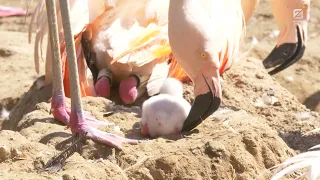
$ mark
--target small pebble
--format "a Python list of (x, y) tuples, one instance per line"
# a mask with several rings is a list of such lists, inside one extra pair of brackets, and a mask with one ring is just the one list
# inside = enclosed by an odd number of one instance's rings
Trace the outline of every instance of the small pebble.
[(7, 111), (4, 107), (2, 110), (0, 119), (5, 119), (9, 117), (10, 113), (11, 112)]
[(45, 85), (45, 84), (44, 80), (38, 79), (36, 82), (37, 90), (41, 90)]
[(290, 83), (294, 81), (294, 78), (291, 76), (288, 76), (284, 77), (284, 80), (288, 83)]
[(259, 42), (256, 37), (252, 37), (252, 42), (250, 42), (254, 45), (257, 45)]
[(62, 177), (63, 180), (74, 180), (75, 178), (76, 177), (72, 177), (72, 176), (68, 174), (64, 174)]
[(100, 158), (96, 160), (97, 163), (101, 163), (99, 162), (103, 163), (104, 161), (104, 159), (102, 158)]
[(258, 98), (255, 102), (254, 106), (257, 107), (263, 107), (265, 105), (263, 100), (260, 98)]
[(117, 132), (120, 132), (121, 131), (119, 126), (114, 126), (114, 130)]
[(296, 118), (299, 120), (312, 120), (314, 118), (310, 113), (306, 112), (301, 112), (303, 113), (298, 113), (296, 114)]
[(254, 76), (256, 76), (256, 78), (260, 79), (264, 79), (264, 75), (260, 73), (258, 73)]
[(263, 94), (261, 98), (256, 99), (255, 104), (253, 104), (257, 107), (263, 107), (265, 105), (276, 105), (274, 104), (280, 105), (276, 102), (278, 102), (278, 97), (277, 99), (274, 95), (274, 91), (272, 90), (268, 91), (268, 92)]
[(272, 105), (276, 103), (277, 101), (278, 103), (278, 99), (275, 97), (271, 95), (268, 95), (268, 93), (264, 93), (266, 94), (263, 94), (262, 99), (264, 102), (264, 104), (268, 105)]
[(269, 90), (268, 92), (267, 90), (267, 95), (270, 96), (275, 96), (275, 94), (274, 90)]
[(0, 57), (7, 57), (11, 56), (15, 54), (16, 53), (11, 50), (7, 49), (2, 49), (1, 47), (0, 52)]
[(222, 115), (225, 114), (232, 112), (233, 112), (235, 111), (227, 107), (222, 107), (224, 108), (219, 108), (216, 112), (211, 115), (210, 117), (217, 117)]

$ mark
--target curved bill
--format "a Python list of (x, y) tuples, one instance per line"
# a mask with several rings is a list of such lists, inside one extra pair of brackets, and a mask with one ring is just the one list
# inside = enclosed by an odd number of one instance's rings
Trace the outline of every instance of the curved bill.
[[(208, 117), (218, 109), (221, 103), (221, 98), (217, 97), (214, 93), (212, 89), (209, 84), (210, 84), (204, 76), (203, 77), (208, 87), (209, 91), (207, 93), (196, 96), (195, 100), (192, 106), (188, 116), (184, 123), (182, 130), (183, 131), (189, 131), (196, 127), (200, 124)], [(213, 80), (211, 83), (214, 84)]]
[(292, 65), (302, 58), (303, 55), (305, 51), (305, 46), (301, 31), (298, 25), (296, 28), (297, 30), (298, 43), (286, 43), (274, 48), (272, 52), (269, 55), (263, 62), (264, 67), (268, 69), (269, 68), (275, 67), (274, 69), (269, 72), (270, 76), (278, 73)]

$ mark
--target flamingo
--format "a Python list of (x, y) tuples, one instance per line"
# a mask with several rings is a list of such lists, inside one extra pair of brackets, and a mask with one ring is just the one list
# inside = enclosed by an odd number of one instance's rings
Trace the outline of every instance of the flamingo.
[[(274, 16), (278, 27), (280, 31), (276, 45), (269, 55), (263, 60), (264, 67), (268, 69), (273, 69), (269, 72), (270, 76), (278, 73), (292, 65), (302, 58), (305, 51), (307, 39), (307, 32), (308, 22), (310, 18), (310, 0), (269, 0), (272, 10)], [(244, 15), (247, 22), (253, 14), (256, 7), (260, 0), (242, 0), (242, 4)]]
[[(54, 117), (69, 126), (74, 134), (81, 134), (103, 143), (121, 149), (121, 143), (128, 143), (135, 144), (137, 141), (110, 134), (97, 130), (93, 125), (101, 125), (98, 120), (93, 120), (82, 110), (80, 96), (109, 96), (108, 91), (113, 81), (121, 81), (119, 86), (124, 92), (122, 99), (128, 104), (132, 103), (139, 95), (138, 89), (141, 81), (145, 81), (143, 74), (139, 74), (132, 70), (132, 62), (140, 67), (152, 62), (155, 64), (150, 68), (146, 79), (156, 79), (162, 70), (168, 72), (160, 75), (162, 80), (169, 76), (176, 77), (181, 81), (185, 79), (193, 81), (195, 88), (195, 100), (188, 115), (183, 124), (182, 131), (188, 131), (198, 126), (204, 120), (219, 108), (221, 101), (221, 74), (231, 67), (239, 50), (239, 45), (245, 31), (245, 20), (250, 17), (257, 1), (243, 0), (223, 0), (219, 1), (199, 0), (146, 0), (134, 3), (128, 0), (109, 0), (105, 2), (101, 0), (94, 1), (80, 0), (60, 1), (60, 8), (56, 9), (55, 0), (42, 0), (38, 5), (32, 19), (37, 20), (38, 26), (35, 47), (35, 61), (37, 73), (39, 70), (40, 48), (45, 33), (47, 29), (46, 24), (48, 19), (50, 42), (47, 46), (46, 67), (46, 83), (53, 83), (54, 87), (53, 91), (52, 106)], [(282, 70), (298, 60), (303, 55), (306, 39), (306, 30), (310, 1), (297, 0), (295, 4), (285, 0), (280, 2), (270, 1), (274, 10), (274, 14), (281, 32), (276, 47), (264, 61), (265, 68), (282, 64), (269, 74), (273, 74)], [(291, 17), (291, 10), (297, 7), (302, 2), (305, 15), (301, 21), (297, 22)], [(71, 110), (65, 107), (65, 95), (71, 97)], [(126, 66), (130, 73), (118, 70), (113, 69), (121, 65)], [(110, 33), (113, 27), (117, 30), (117, 26), (122, 28), (122, 33)], [(157, 85), (151, 95), (158, 93), (162, 83), (155, 83)], [(47, 7), (47, 16), (40, 15), (46, 1)], [(119, 48), (118, 40), (126, 44), (124, 49)], [(61, 17), (53, 18), (55, 13), (61, 11)], [(95, 66), (87, 67), (88, 58)], [(99, 73), (87, 70), (98, 67)], [(124, 39), (125, 33), (129, 38), (133, 33), (135, 38)], [(99, 30), (108, 32), (99, 34)], [(58, 62), (62, 56), (62, 65)], [(247, 2), (251, 6), (244, 6)], [(137, 32), (133, 31), (139, 29), (142, 31)], [(154, 68), (157, 73), (153, 74)], [(142, 19), (146, 21), (138, 21)]]
[[(82, 0), (58, 1), (47, 1), (41, 0), (36, 8), (31, 21), (37, 23), (37, 30), (35, 40), (35, 59), (36, 71), (39, 72), (39, 61), (42, 52), (41, 47), (45, 33), (49, 28), (49, 40), (47, 45), (45, 79), (46, 84), (53, 83), (53, 92), (51, 104), (53, 117), (70, 127), (73, 133), (84, 134), (85, 131), (88, 137), (108, 145), (121, 149), (122, 142), (136, 143), (136, 141), (109, 134), (93, 128), (106, 124), (93, 118), (89, 113), (82, 110), (80, 98), (86, 96), (96, 96), (99, 91), (104, 90), (108, 91), (111, 79), (120, 83), (120, 90), (128, 91), (124, 94), (136, 100), (140, 86), (147, 89), (149, 96), (159, 93), (162, 83), (168, 76), (177, 78), (186, 82), (188, 78), (177, 63), (170, 50), (167, 33), (167, 18), (162, 18), (162, 14), (167, 14), (168, 8), (164, 5), (159, 11), (159, 0), (147, 0), (143, 1), (130, 11), (125, 10), (136, 4), (129, 0), (109, 1), (100, 0), (94, 1)], [(94, 84), (94, 71), (90, 71), (90, 63), (85, 62), (96, 56), (95, 62), (99, 72), (95, 75), (101, 78)], [(65, 97), (71, 97), (71, 111), (66, 105)], [(65, 30), (71, 28), (63, 26), (65, 21), (69, 23), (72, 30)], [(73, 49), (71, 43), (75, 48), (75, 53), (71, 52)], [(57, 16), (53, 19), (53, 10)], [(46, 6), (47, 14), (43, 12)], [(33, 28), (30, 24), (30, 33)], [(31, 40), (31, 32), (28, 40)], [(144, 10), (147, 6), (148, 11)], [(63, 12), (68, 10), (69, 13)], [(76, 75), (79, 79), (78, 83)]]
[(230, 68), (239, 50), (239, 46), (245, 30), (245, 26), (244, 17), (240, 0), (228, 0), (214, 1), (204, 0), (200, 1), (186, 0), (170, 1), (169, 10), (169, 26), (168, 35), (173, 55), (176, 57), (178, 63), (190, 78), (194, 84), (194, 93), (195, 99), (189, 114), (184, 123), (182, 131), (189, 131), (196, 127), (204, 120), (219, 108), (222, 96), (221, 89), (221, 76), (223, 72)]
[[(196, 78), (202, 84), (207, 83), (191, 72), (200, 69), (186, 65), (190, 61), (178, 60), (182, 54), (171, 49), (173, 44), (174, 49), (184, 44), (178, 41), (169, 42), (167, 29), (176, 29), (177, 35), (181, 32), (179, 27), (171, 22), (171, 28), (168, 22), (169, 0), (146, 0), (135, 2), (124, 0), (93, 1), (83, 0), (69, 0), (71, 5), (71, 22), (77, 53), (77, 63), (79, 67), (80, 88), (81, 96), (97, 96), (110, 97), (110, 87), (117, 83), (119, 87), (119, 94), (125, 104), (131, 104), (147, 90), (149, 96), (157, 94), (164, 80), (169, 76), (185, 82)], [(211, 14), (212, 16), (223, 17), (235, 23), (235, 30), (231, 24), (220, 26), (221, 21), (215, 20), (207, 23), (215, 25), (220, 28), (213, 29), (215, 35), (221, 35), (218, 42), (213, 45), (214, 54), (208, 54), (204, 51), (201, 55), (205, 59), (209, 56), (215, 56), (215, 74), (216, 78), (210, 89), (215, 92), (215, 101), (209, 106), (209, 101), (195, 101), (195, 105), (190, 114), (191, 119), (197, 118), (200, 122), (219, 107), (221, 98), (220, 75), (231, 66), (234, 57), (238, 50), (239, 42), (242, 36), (245, 22), (251, 17), (259, 0), (242, 0), (239, 5), (236, 0), (237, 7), (225, 5), (221, 7), (225, 12), (216, 11)], [(301, 58), (306, 40), (306, 32), (310, 0), (284, 0), (280, 2), (274, 0), (270, 0), (276, 20), (281, 32), (276, 47), (263, 62), (267, 68), (282, 64), (269, 73), (273, 74), (282, 70)], [(38, 28), (35, 40), (35, 59), (36, 71), (39, 72), (39, 60), (41, 56), (41, 46), (44, 35), (47, 30), (46, 23), (46, 17), (42, 12), (45, 2), (41, 0), (36, 8), (32, 18), (33, 23), (36, 19)], [(70, 97), (70, 90), (68, 74), (68, 66), (64, 40), (61, 23), (61, 17), (58, 16), (59, 39), (61, 39), (60, 48), (62, 59), (62, 72), (65, 96)], [(52, 107), (54, 116), (59, 120), (66, 123), (70, 112), (66, 107), (63, 99), (53, 98)], [(46, 84), (52, 83), (51, 50), (47, 47), (46, 66)], [(304, 15), (301, 21), (297, 21), (291, 16), (294, 9), (302, 6)], [(205, 90), (201, 89), (196, 81), (196, 95)], [(203, 109), (202, 113), (194, 113), (196, 107)], [(202, 105), (208, 106), (208, 111), (204, 112)], [(226, 15), (225, 11), (233, 15), (231, 19)], [(202, 0), (201, 3), (206, 4), (211, 2)], [(193, 26), (200, 26), (201, 23), (194, 23)], [(202, 8), (197, 6), (195, 12)], [(216, 7), (222, 6), (219, 1)], [(176, 9), (172, 11), (173, 17)], [(28, 40), (31, 41), (31, 33)], [(216, 69), (219, 68), (219, 76)], [(228, 0), (221, 3), (228, 3)], [(189, 123), (188, 119), (185, 123)]]

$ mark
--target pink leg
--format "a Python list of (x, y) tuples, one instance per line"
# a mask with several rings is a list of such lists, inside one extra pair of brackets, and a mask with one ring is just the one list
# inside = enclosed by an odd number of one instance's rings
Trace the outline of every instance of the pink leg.
[(136, 100), (138, 96), (138, 92), (137, 88), (139, 85), (139, 78), (133, 75), (126, 79), (121, 82), (119, 88), (119, 94), (122, 101), (126, 104), (131, 104)]
[(246, 23), (248, 21), (254, 12), (254, 11), (256, 7), (259, 3), (260, 0), (241, 0), (242, 7)]
[(98, 80), (95, 85), (95, 90), (97, 94), (97, 96), (102, 97), (109, 98), (110, 94), (111, 86), (111, 78), (112, 80), (111, 72), (107, 69), (101, 69), (99, 72), (98, 76)]
[[(86, 135), (96, 141), (113, 146), (120, 149), (122, 143), (130, 143), (135, 144), (137, 141), (106, 133), (91, 126), (90, 122), (94, 121), (94, 122), (99, 124), (98, 120), (87, 118), (82, 108), (79, 83), (78, 70), (76, 59), (76, 54), (74, 44), (74, 39), (71, 27), (69, 1), (60, 0), (59, 2), (60, 6), (66, 46), (70, 81), (71, 95), (71, 112), (66, 108), (65, 97), (63, 85), (62, 68), (59, 48), (54, 48), (60, 45), (58, 35), (55, 0), (46, 0), (46, 5), (50, 38), (50, 45), (53, 57), (52, 65), (53, 73), (53, 90), (52, 109), (54, 117), (63, 123), (67, 124), (71, 129), (72, 133), (78, 133), (84, 135)], [(62, 155), (58, 157), (66, 160), (66, 156)], [(89, 121), (84, 119), (92, 119)]]
[(67, 110), (66, 105), (65, 97), (63, 89), (62, 91), (54, 92), (52, 97), (51, 106), (53, 116), (55, 119), (68, 126), (68, 125), (70, 121), (70, 117), (66, 110)]
[[(103, 122), (95, 119), (89, 112), (77, 113), (76, 114), (76, 110), (72, 111), (66, 107), (65, 97), (61, 95), (63, 92), (59, 93), (54, 93), (52, 100), (52, 111), (54, 118), (58, 120), (71, 128), (72, 133), (87, 133), (87, 137), (102, 143), (121, 149), (121, 144), (124, 143), (136, 144), (138, 141), (125, 138), (98, 130), (97, 128), (101, 126), (105, 126), (114, 125), (113, 123)], [(74, 118), (71, 120), (70, 122), (70, 118)]]
[(12, 7), (0, 6), (0, 17), (4, 17), (17, 16), (22, 16), (27, 15), (27, 11), (23, 10), (24, 9)]
[[(69, 126), (71, 110), (68, 108), (67, 108), (65, 99), (64, 94), (63, 92), (58, 93), (60, 92), (53, 94), (51, 105), (52, 109), (52, 113), (55, 119), (59, 121), (68, 126)], [(88, 112), (84, 111), (83, 113), (85, 119), (90, 126), (97, 128), (103, 126), (107, 126), (114, 125), (114, 123), (105, 122), (97, 120)]]

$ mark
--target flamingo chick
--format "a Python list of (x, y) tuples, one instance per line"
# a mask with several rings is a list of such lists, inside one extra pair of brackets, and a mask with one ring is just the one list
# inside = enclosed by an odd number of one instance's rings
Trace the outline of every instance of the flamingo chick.
[(172, 78), (167, 78), (164, 82), (161, 88), (159, 95), (150, 98), (143, 103), (142, 110), (142, 114), (141, 125), (142, 127), (141, 132), (143, 136), (158, 137), (156, 136), (175, 134), (181, 132), (185, 119), (186, 119), (191, 108), (191, 105), (182, 97), (183, 93), (183, 87), (181, 82), (176, 79)]
[(178, 97), (182, 97), (183, 93), (183, 86), (181, 82), (175, 78), (167, 78), (163, 83), (160, 89), (160, 94), (166, 94)]

